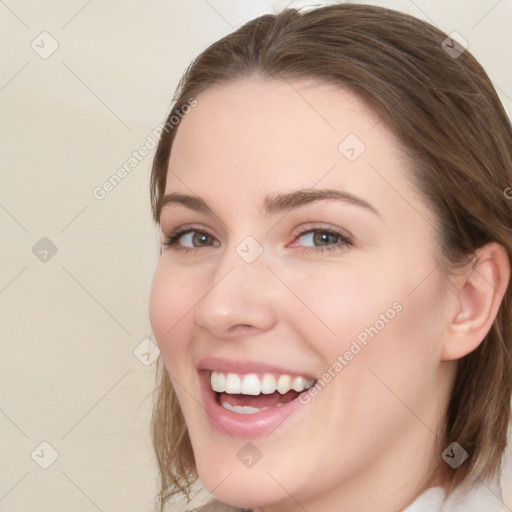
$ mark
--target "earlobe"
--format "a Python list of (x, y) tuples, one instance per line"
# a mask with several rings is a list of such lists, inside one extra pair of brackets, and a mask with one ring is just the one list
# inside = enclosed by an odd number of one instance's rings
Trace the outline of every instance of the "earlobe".
[(505, 248), (499, 244), (492, 242), (477, 250), (476, 255), (464, 273), (460, 276), (458, 298), (458, 308), (449, 326), (449, 331), (444, 342), (442, 352), (442, 361), (459, 359), (475, 350), (481, 343), (491, 328), (503, 299), (510, 277), (510, 263)]

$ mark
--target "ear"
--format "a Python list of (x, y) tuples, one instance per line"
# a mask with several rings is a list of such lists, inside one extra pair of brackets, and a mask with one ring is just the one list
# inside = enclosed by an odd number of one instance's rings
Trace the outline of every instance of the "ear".
[(476, 256), (462, 275), (458, 276), (457, 281), (459, 290), (454, 314), (451, 319), (442, 349), (442, 361), (459, 359), (472, 352), (480, 345), (491, 328), (496, 317), (507, 288), (510, 277), (510, 264), (507, 253), (502, 245), (492, 242), (476, 250)]

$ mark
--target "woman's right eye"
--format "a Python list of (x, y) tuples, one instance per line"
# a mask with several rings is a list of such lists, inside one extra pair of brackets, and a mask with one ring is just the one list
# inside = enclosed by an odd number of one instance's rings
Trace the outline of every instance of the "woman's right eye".
[[(179, 229), (173, 232), (163, 243), (166, 247), (169, 247), (179, 251), (188, 251), (204, 247), (217, 246), (221, 245), (210, 234), (204, 231), (188, 228), (190, 229)], [(213, 246), (210, 242), (213, 242)]]

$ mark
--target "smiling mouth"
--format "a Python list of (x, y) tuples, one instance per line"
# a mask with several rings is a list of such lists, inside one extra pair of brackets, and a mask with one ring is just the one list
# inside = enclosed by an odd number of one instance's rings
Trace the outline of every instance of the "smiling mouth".
[(225, 409), (238, 414), (245, 415), (256, 414), (269, 409), (282, 407), (298, 398), (302, 392), (303, 393), (310, 389), (316, 381), (304, 376), (293, 376), (285, 374), (276, 374), (268, 373), (260, 374), (256, 373), (242, 374), (210, 371), (210, 386), (215, 395), (216, 402)]

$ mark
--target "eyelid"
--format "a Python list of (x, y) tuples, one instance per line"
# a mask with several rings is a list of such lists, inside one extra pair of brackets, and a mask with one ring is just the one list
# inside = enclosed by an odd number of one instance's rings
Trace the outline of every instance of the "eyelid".
[[(216, 237), (211, 230), (203, 225), (194, 223), (187, 223), (185, 224), (180, 224), (175, 227), (171, 229), (162, 230), (163, 236), (165, 237), (169, 237), (177, 233), (184, 233), (190, 231), (195, 231), (204, 232), (208, 234), (213, 237)], [(164, 234), (168, 231), (168, 235)]]

